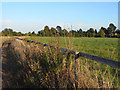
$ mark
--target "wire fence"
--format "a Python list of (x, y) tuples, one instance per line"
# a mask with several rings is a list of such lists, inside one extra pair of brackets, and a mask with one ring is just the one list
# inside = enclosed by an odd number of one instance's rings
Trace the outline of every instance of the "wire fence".
[[(118, 61), (113, 60), (111, 59), (107, 59), (102, 57), (89, 54), (75, 51), (74, 50), (70, 50), (63, 48), (57, 48), (64, 52), (69, 52), (69, 54), (74, 54), (75, 56), (75, 60), (79, 58), (79, 57), (83, 57), (94, 61), (100, 62), (100, 63), (108, 65), (116, 68), (120, 68), (120, 62)], [(34, 41), (30, 40), (26, 40), (21, 38), (16, 38), (16, 39), (22, 40), (33, 43), (38, 44), (49, 47), (56, 49), (56, 48), (57, 47), (53, 46), (39, 42)]]

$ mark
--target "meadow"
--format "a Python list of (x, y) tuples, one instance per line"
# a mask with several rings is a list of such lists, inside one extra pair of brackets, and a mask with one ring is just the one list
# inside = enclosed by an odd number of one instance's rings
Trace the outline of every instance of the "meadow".
[(54, 45), (58, 42), (56, 41), (59, 41), (59, 47), (63, 48), (67, 48), (68, 49), (70, 45), (72, 50), (86, 53), (94, 55), (99, 56), (106, 58), (116, 60), (117, 62), (118, 58), (118, 40), (120, 39), (116, 38), (88, 38), (82, 37), (84, 38), (77, 37), (79, 38), (71, 37), (30, 37), (25, 39), (30, 40), (41, 42), (44, 43), (51, 45), (55, 46)]
[[(98, 62), (94, 61), (81, 57), (76, 60), (74, 59), (74, 55), (69, 55), (69, 53), (65, 53), (56, 48), (56, 50), (51, 48), (28, 42), (19, 40), (12, 38), (11, 40), (3, 42), (2, 46), (3, 50), (2, 48), (3, 74), (3, 87), (8, 87), (21, 88), (28, 87), (35, 88), (33, 87), (42, 88), (118, 88), (120, 84), (119, 80), (120, 80), (119, 75), (120, 77), (120, 69), (115, 68), (107, 65), (102, 64)], [(118, 60), (118, 50), (117, 52), (118, 46), (118, 39), (114, 38), (84, 38), (64, 37), (27, 37), (24, 39), (29, 40), (38, 41), (44, 43), (52, 45), (58, 47), (66, 48), (72, 50), (83, 52), (103, 57), (115, 60)]]

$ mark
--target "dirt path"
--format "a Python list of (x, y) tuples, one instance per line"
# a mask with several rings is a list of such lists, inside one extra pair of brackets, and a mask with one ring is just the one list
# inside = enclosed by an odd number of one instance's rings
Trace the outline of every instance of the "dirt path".
[(4, 44), (3, 43), (2, 50), (2, 88), (21, 88), (25, 86), (25, 81), (24, 77), (25, 79), (24, 75), (21, 75), (22, 70), (23, 72), (23, 67), (19, 62), (18, 64), (18, 59), (16, 58), (14, 54), (11, 50), (11, 47), (10, 49), (11, 42), (9, 42)]

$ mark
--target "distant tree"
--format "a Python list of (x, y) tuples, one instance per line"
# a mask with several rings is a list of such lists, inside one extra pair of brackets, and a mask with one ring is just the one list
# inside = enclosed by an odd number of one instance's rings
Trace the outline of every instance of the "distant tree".
[(120, 30), (118, 28), (115, 32), (115, 33), (120, 34)]
[(69, 37), (72, 37), (72, 33), (71, 30), (68, 34)]
[(63, 28), (64, 36), (68, 36), (68, 32), (65, 28), (64, 30)]
[(79, 31), (77, 29), (75, 36), (75, 37), (79, 37), (80, 35), (79, 36)]
[(18, 31), (17, 36), (22, 36), (22, 34), (23, 33), (19, 32)]
[(120, 30), (118, 29), (114, 32), (117, 33), (117, 37), (119, 37), (120, 39)]
[(62, 30), (61, 26), (57, 26), (56, 29), (58, 33)]
[(49, 36), (50, 32), (49, 27), (47, 26), (44, 27), (45, 36)]
[(82, 37), (83, 36), (83, 32), (81, 28), (77, 31), (79, 37)]
[(95, 34), (97, 34), (97, 30), (95, 28)]
[(40, 31), (41, 35), (41, 36), (45, 36), (45, 31), (43, 30)]
[(87, 31), (83, 31), (83, 37), (87, 37)]
[(116, 26), (115, 25), (111, 23), (111, 25), (110, 23), (108, 28), (112, 30), (113, 33), (116, 29)]
[(13, 34), (13, 36), (17, 36), (17, 32), (14, 31)]
[(27, 36), (32, 36), (32, 34), (33, 33), (29, 32), (28, 31)]
[(32, 35), (32, 36), (36, 36), (35, 32), (33, 30)]
[(24, 36), (27, 36), (28, 34), (29, 33), (25, 33)]
[(86, 33), (87, 33), (87, 37), (91, 37), (91, 34), (89, 29)]
[(105, 34), (103, 29), (100, 29), (99, 34), (100, 37), (105, 37)]
[(32, 33), (33, 34), (35, 34), (34, 30)]
[(95, 37), (99, 36), (98, 35), (97, 29), (95, 29)]
[(2, 30), (2, 36), (13, 36), (13, 30), (12, 29), (4, 28), (6, 29)]
[(41, 36), (41, 32), (39, 31), (38, 30), (37, 36)]
[(94, 37), (95, 36), (95, 32), (93, 28), (90, 28), (87, 32), (87, 36), (90, 37)]
[(114, 24), (110, 23), (109, 26), (105, 32), (106, 36), (110, 36), (108, 35), (112, 33), (115, 32), (116, 26)]
[(59, 33), (60, 36), (64, 36), (64, 30), (60, 30)]
[(75, 37), (76, 35), (76, 31), (75, 30), (72, 30), (68, 33), (71, 33), (69, 35), (73, 34), (72, 35), (72, 37)]
[(56, 30), (56, 29), (52, 27), (50, 31), (51, 35), (54, 36), (55, 36), (57, 31)]

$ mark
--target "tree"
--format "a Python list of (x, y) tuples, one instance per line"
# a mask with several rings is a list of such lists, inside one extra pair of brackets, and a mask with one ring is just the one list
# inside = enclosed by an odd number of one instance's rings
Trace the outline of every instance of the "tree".
[(106, 28), (102, 27), (101, 26), (100, 31), (101, 29), (104, 30), (105, 36), (109, 36), (108, 30)]
[(75, 30), (71, 30), (69, 33), (69, 35), (75, 37), (76, 35), (76, 31)]
[(79, 38), (79, 36), (82, 37), (83, 36), (83, 32), (81, 28), (80, 28), (78, 32), (77, 30), (78, 36)]
[(65, 28), (64, 30), (63, 28), (64, 36), (68, 36), (68, 32)]
[(97, 30), (95, 28), (95, 33), (97, 36)]
[(117, 33), (117, 37), (119, 37), (120, 39), (120, 30), (118, 29), (114, 32)]
[(33, 33), (29, 32), (28, 31), (27, 36), (32, 36), (32, 34)]
[(99, 36), (98, 35), (97, 29), (95, 29), (95, 37)]
[(32, 36), (36, 36), (35, 32), (33, 30), (32, 35)]
[(38, 31), (38, 34), (36, 35), (41, 36), (45, 36), (45, 34), (44, 30)]
[(43, 30), (41, 30), (41, 36), (45, 36), (45, 31)]
[(111, 29), (112, 32), (114, 32), (116, 28), (116, 26), (115, 25), (111, 23), (111, 25), (110, 23), (108, 28)]
[(23, 33), (19, 32), (18, 31), (17, 36), (22, 36), (22, 34)]
[(6, 29), (2, 30), (2, 36), (13, 36), (13, 30), (12, 29), (4, 28)]
[(70, 31), (68, 35), (70, 36), (68, 37), (72, 37), (72, 32)]
[(56, 30), (56, 29), (52, 27), (50, 31), (53, 36), (55, 36), (57, 31)]
[(61, 26), (57, 26), (56, 29), (58, 33), (62, 30)]
[(83, 31), (83, 37), (87, 37), (87, 32)]
[(95, 36), (95, 32), (93, 28), (90, 28), (87, 32), (87, 36), (90, 37), (94, 37)]
[(41, 36), (41, 32), (39, 30), (37, 35), (40, 36)]
[(120, 34), (120, 30), (118, 28), (115, 32), (115, 33)]
[(49, 27), (47, 26), (44, 27), (45, 36), (49, 36), (50, 32)]
[(17, 36), (17, 32), (14, 31), (13, 34), (13, 36)]
[(109, 26), (106, 31), (107, 32), (105, 32), (108, 37), (109, 35), (109, 34), (113, 33), (115, 31), (116, 27), (115, 25), (111, 23), (110, 25), (109, 23)]
[(100, 29), (99, 34), (100, 37), (105, 37), (105, 34), (103, 29)]
[(64, 30), (60, 30), (59, 34), (60, 36), (64, 36)]

